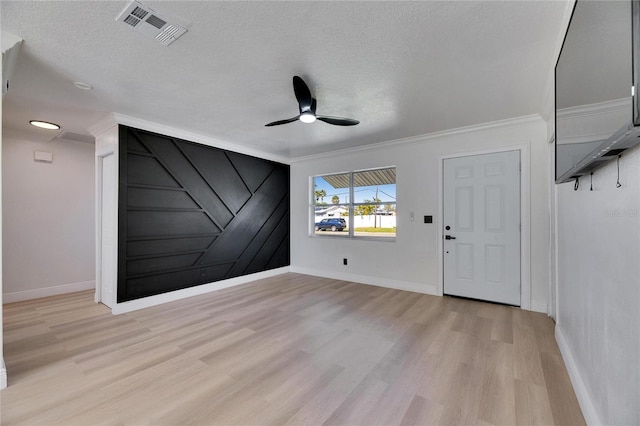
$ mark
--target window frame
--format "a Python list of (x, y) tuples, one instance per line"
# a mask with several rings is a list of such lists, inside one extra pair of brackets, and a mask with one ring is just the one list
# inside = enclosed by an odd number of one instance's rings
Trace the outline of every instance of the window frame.
[[(369, 202), (354, 202), (354, 175), (361, 172), (381, 170), (394, 169), (394, 175), (397, 168), (394, 165), (379, 167), (321, 174), (310, 176), (310, 222), (309, 220), (310, 229), (309, 236), (316, 238), (336, 238), (336, 235), (318, 235), (315, 230), (316, 216), (316, 208), (320, 206), (326, 206), (326, 204), (316, 204), (315, 187), (315, 178), (323, 178), (326, 176), (349, 175), (349, 202), (342, 202), (330, 205), (347, 207), (348, 213), (348, 235), (337, 238), (342, 238), (363, 240), (395, 242), (397, 237), (397, 191), (396, 198), (393, 203), (387, 201)], [(387, 236), (364, 235), (356, 236), (354, 233), (355, 226), (353, 226), (354, 222), (356, 208), (360, 206), (376, 206), (376, 215), (380, 208), (390, 204), (395, 205), (396, 227), (395, 225), (396, 232), (393, 237)], [(395, 184), (397, 189), (397, 181)]]

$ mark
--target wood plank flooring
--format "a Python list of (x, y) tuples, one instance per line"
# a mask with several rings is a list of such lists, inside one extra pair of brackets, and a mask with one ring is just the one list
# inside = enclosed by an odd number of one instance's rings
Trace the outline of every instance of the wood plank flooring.
[(459, 299), (438, 297), (291, 273), (115, 317), (105, 306), (94, 303), (92, 291), (4, 305), (4, 347), (10, 387), (0, 392), (2, 425), (407, 425), (583, 425), (584, 421), (554, 338), (553, 322), (544, 315), (509, 307)]

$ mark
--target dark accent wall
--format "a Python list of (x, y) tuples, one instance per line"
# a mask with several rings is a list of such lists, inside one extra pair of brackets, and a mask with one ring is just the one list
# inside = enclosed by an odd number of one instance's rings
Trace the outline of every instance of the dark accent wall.
[(289, 236), (289, 166), (266, 160), (124, 126), (119, 127), (119, 199), (118, 302), (126, 301), (290, 265)]

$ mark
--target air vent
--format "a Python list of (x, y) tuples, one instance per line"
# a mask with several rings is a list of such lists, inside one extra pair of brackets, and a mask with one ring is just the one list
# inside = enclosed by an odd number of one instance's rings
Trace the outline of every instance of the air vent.
[(131, 15), (128, 15), (124, 20), (124, 22), (134, 27), (141, 21), (135, 17)]
[(148, 12), (140, 7), (136, 6), (131, 13), (131, 15), (140, 19), (143, 19), (148, 13)]
[(152, 15), (145, 21), (148, 23), (161, 30), (163, 26), (167, 24), (166, 21), (163, 20), (154, 15)]
[(170, 22), (167, 18), (160, 15), (153, 10), (136, 1), (132, 1), (120, 14), (115, 21), (124, 22), (138, 31), (154, 38), (166, 47), (188, 31), (184, 27)]
[(156, 39), (162, 43), (167, 45), (177, 38), (176, 34), (181, 30), (173, 25), (167, 25), (157, 36), (156, 34)]

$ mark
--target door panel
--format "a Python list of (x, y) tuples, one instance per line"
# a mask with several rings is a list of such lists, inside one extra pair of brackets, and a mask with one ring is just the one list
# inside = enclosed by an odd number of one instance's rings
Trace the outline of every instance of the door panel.
[(464, 244), (456, 243), (456, 247), (455, 252), (457, 268), (456, 269), (456, 278), (459, 280), (464, 280), (471, 281), (474, 276), (474, 248), (472, 244)]
[(461, 231), (473, 231), (474, 204), (473, 199), (473, 187), (468, 186), (466, 187), (455, 187), (455, 228)]
[(485, 246), (485, 266), (487, 282), (494, 284), (504, 284), (504, 272), (506, 268), (505, 261), (505, 249), (504, 245), (491, 245), (489, 244)]
[(505, 189), (503, 185), (489, 185), (484, 188), (485, 197), (484, 206), (485, 208), (484, 219), (485, 227), (484, 225), (485, 232), (505, 232), (504, 223), (505, 219), (504, 215), (505, 203)]
[(455, 158), (444, 160), (444, 235), (449, 237), (444, 242), (444, 294), (454, 295), (520, 306), (520, 154), (518, 150), (498, 153)]

